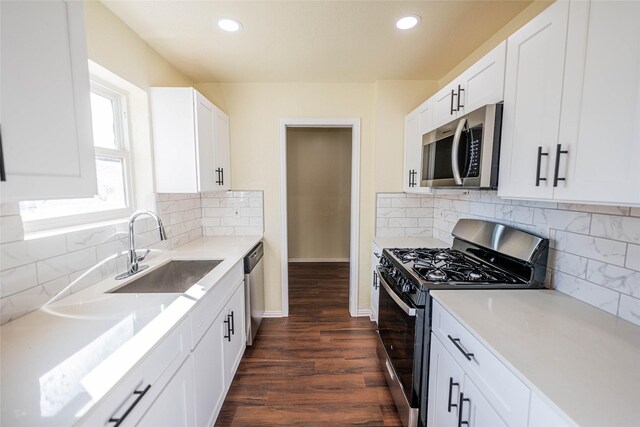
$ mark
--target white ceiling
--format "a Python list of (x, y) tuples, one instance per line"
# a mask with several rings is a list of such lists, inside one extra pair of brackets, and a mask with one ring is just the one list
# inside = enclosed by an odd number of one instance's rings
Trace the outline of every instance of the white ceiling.
[[(447, 1), (264, 1), (127, 1), (119, 0), (102, 2), (164, 57), (195, 82), (368, 82), (378, 80), (435, 80), (439, 79), (529, 4), (530, 0), (514, 1), (451, 0)], [(398, 17), (411, 13), (421, 15), (422, 23), (412, 30), (400, 31), (393, 26)], [(236, 33), (224, 33), (215, 23), (222, 17), (232, 17), (242, 22), (244, 29)]]

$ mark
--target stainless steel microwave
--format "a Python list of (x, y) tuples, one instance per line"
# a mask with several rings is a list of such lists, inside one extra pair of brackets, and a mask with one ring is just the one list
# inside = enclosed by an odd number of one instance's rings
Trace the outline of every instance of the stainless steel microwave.
[(497, 188), (498, 178), (499, 154), (503, 104), (489, 104), (463, 116), (433, 131), (423, 135), (423, 150), (421, 187), (446, 188), (476, 188), (493, 189)]

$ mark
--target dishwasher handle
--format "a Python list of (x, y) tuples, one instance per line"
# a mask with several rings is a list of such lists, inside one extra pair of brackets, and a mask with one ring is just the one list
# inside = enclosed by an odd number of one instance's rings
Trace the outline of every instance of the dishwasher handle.
[(245, 256), (244, 261), (244, 274), (250, 274), (254, 268), (263, 257), (264, 252), (263, 248), (263, 244), (264, 243), (260, 242)]

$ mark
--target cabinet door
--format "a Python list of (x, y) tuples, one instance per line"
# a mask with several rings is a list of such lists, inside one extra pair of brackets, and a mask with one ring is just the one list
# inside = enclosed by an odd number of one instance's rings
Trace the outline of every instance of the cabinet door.
[(463, 391), (460, 395), (460, 410), (459, 421), (458, 425), (463, 424), (466, 420), (468, 427), (506, 427), (507, 425), (501, 418), (469, 378), (465, 375), (464, 382)]
[(423, 135), (435, 129), (434, 122), (434, 101), (432, 97), (418, 107), (419, 136), (420, 146), (421, 144)]
[(202, 95), (196, 91), (194, 97), (196, 117), (196, 142), (197, 148), (196, 153), (197, 157), (198, 177), (198, 191), (203, 192), (214, 191), (218, 190), (218, 186), (216, 182), (217, 175), (216, 170), (214, 147), (216, 111), (216, 107)]
[(436, 128), (452, 121), (458, 116), (457, 110), (457, 84), (452, 83), (439, 91), (432, 97), (433, 101), (433, 107), (434, 111), (433, 116), (433, 127)]
[(463, 73), (459, 80), (459, 84), (463, 90), (460, 95), (460, 109), (458, 114), (464, 114), (475, 110), (487, 104), (493, 104), (503, 101), (506, 52), (506, 41), (504, 41)]
[(229, 323), (222, 321), (224, 350), (224, 354), (223, 358), (224, 362), (225, 380), (228, 385), (231, 384), (234, 375), (240, 362), (246, 347), (245, 328), (244, 281), (236, 291), (223, 311)]
[(219, 327), (226, 320), (226, 311), (223, 311), (207, 331), (192, 353), (194, 369), (197, 374), (195, 378), (195, 417), (196, 425), (200, 427), (211, 426), (224, 401), (226, 385), (223, 360), (223, 329)]
[(139, 427), (185, 427), (195, 425), (194, 414), (194, 377), (193, 364), (189, 356), (158, 397), (136, 425)]
[(1, 74), (0, 117), (6, 181), (0, 184), (3, 201), (10, 201), (84, 197), (90, 197), (97, 194), (97, 187), (91, 117), (89, 78), (82, 1), (1, 1)]
[[(498, 195), (503, 197), (544, 198), (549, 199), (553, 197), (553, 184), (552, 177), (559, 126), (569, 2), (560, 1), (553, 4), (514, 34), (508, 39), (505, 78), (503, 125), (501, 147)], [(540, 165), (539, 176), (544, 179), (536, 185), (537, 166), (539, 161)], [(538, 156), (539, 149), (548, 155)]]
[(585, 2), (572, 2), (568, 29), (567, 52), (559, 142), (568, 153), (560, 156), (558, 170), (559, 177), (564, 178), (555, 189), (554, 198), (561, 200), (629, 204), (640, 204), (640, 74), (640, 1)]
[(431, 337), (431, 343), (429, 379), (429, 391), (428, 398), (427, 425), (430, 427), (439, 427), (456, 426), (458, 419), (459, 398), (463, 383), (464, 377), (463, 371), (440, 342), (438, 338), (432, 334)]
[(416, 153), (420, 138), (419, 135), (419, 121), (418, 111), (415, 110), (405, 117), (404, 138), (404, 151), (403, 192), (414, 192), (419, 184), (420, 174), (420, 162)]
[(376, 268), (379, 262), (379, 259), (381, 255), (381, 248), (374, 243), (372, 245), (371, 267), (372, 273), (371, 301), (370, 318), (373, 321), (377, 322), (378, 317), (379, 297), (379, 277), (378, 279)]
[(214, 132), (214, 149), (215, 169), (220, 171), (218, 176), (216, 176), (217, 180), (216, 187), (217, 191), (227, 191), (231, 189), (230, 152), (229, 127), (229, 118), (227, 114), (216, 107), (215, 113)]

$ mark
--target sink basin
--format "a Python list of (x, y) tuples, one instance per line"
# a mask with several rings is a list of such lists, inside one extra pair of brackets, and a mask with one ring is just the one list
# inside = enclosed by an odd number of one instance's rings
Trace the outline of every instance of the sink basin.
[(173, 260), (150, 272), (122, 286), (107, 292), (110, 293), (183, 293), (196, 283), (203, 277), (223, 261), (221, 260)]

